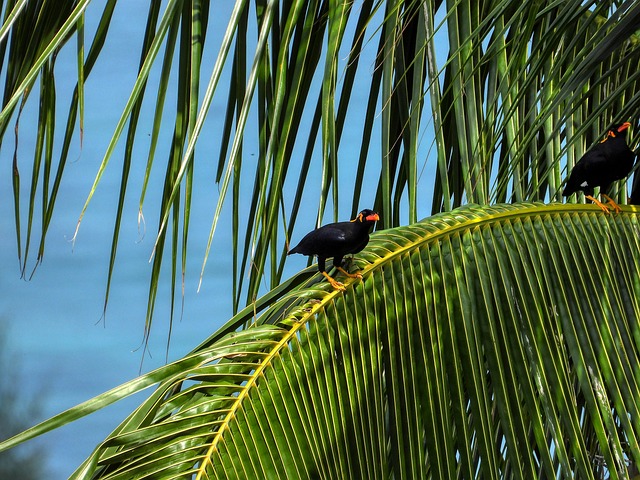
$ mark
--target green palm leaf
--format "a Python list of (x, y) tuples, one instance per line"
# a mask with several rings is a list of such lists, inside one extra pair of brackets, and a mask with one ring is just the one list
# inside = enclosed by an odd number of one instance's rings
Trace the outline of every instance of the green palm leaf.
[[(640, 360), (640, 305), (638, 211), (628, 206), (620, 215), (605, 215), (594, 206), (525, 204), (513, 206), (469, 207), (438, 215), (413, 225), (378, 232), (357, 259), (364, 281), (349, 280), (346, 294), (334, 291), (307, 270), (293, 284), (286, 284), (247, 330), (231, 331), (252, 315), (248, 310), (182, 360), (151, 373), (99, 401), (106, 403), (156, 381), (158, 389), (102, 443), (76, 474), (78, 478), (177, 478), (196, 473), (198, 478), (382, 478), (390, 476), (413, 478), (596, 478), (604, 464), (612, 478), (626, 478), (627, 462), (640, 463), (638, 398), (640, 379), (633, 366)], [(63, 415), (67, 421), (87, 412), (80, 407)]]

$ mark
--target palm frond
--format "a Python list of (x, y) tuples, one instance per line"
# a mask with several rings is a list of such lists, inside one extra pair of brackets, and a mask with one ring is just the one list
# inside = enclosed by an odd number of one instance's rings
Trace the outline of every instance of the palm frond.
[[(605, 215), (592, 205), (524, 204), (489, 207), (471, 206), (435, 216), (413, 225), (378, 232), (356, 260), (365, 279), (348, 281), (347, 293), (338, 293), (307, 270), (261, 305), (251, 327), (234, 331), (253, 314), (249, 308), (190, 355), (51, 420), (56, 426), (157, 382), (158, 389), (104, 441), (76, 473), (76, 478), (177, 478), (181, 476), (240, 478), (379, 478), (392, 476), (414, 478), (547, 478), (566, 477), (595, 478), (604, 464), (611, 478), (625, 478), (627, 463), (640, 463), (638, 398), (640, 383), (634, 368), (640, 358), (640, 284), (636, 267), (640, 260), (638, 210), (627, 206), (621, 215)], [(44, 425), (0, 445), (0, 449), (52, 427)]]

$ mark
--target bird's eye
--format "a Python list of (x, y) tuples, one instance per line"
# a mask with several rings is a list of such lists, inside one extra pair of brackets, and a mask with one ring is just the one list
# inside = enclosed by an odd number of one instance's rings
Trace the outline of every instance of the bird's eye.
[(599, 143), (603, 143), (606, 142), (609, 138), (613, 137), (615, 138), (616, 136), (614, 131), (610, 130), (606, 133), (606, 134), (602, 141)]

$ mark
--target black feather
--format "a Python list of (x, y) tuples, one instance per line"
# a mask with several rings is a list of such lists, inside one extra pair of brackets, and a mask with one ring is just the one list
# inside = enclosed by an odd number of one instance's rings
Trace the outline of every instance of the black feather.
[(325, 260), (333, 256), (333, 264), (337, 267), (341, 266), (342, 260), (345, 255), (358, 253), (363, 250), (369, 240), (369, 232), (379, 217), (374, 211), (366, 209), (359, 213), (354, 221), (332, 223), (318, 228), (310, 232), (293, 248), (289, 251), (288, 255), (297, 253), (309, 256), (317, 255), (318, 259), (318, 267), (320, 272), (325, 272)]
[(572, 170), (562, 195), (568, 196), (578, 191), (582, 191), (587, 195), (593, 196), (594, 188), (601, 187), (601, 192), (606, 193), (612, 182), (627, 177), (632, 169), (635, 161), (635, 153), (627, 146), (626, 137), (628, 123), (613, 125), (608, 131), (605, 140), (599, 143), (586, 152), (576, 164)]

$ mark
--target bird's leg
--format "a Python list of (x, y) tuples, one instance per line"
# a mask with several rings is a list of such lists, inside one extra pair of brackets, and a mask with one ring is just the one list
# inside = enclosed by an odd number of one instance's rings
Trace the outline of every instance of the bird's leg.
[(362, 279), (362, 275), (359, 273), (350, 273), (342, 267), (342, 257), (334, 257), (334, 263), (333, 261), (334, 266), (337, 270), (341, 272), (345, 275), (350, 278), (355, 278)]
[(318, 270), (322, 273), (326, 271), (325, 258), (319, 256), (318, 259)]
[(350, 273), (341, 267), (336, 267), (337, 269), (338, 270), (348, 277), (352, 278), (356, 278), (361, 279), (363, 278), (361, 274), (357, 272), (355, 273)]
[(326, 271), (325, 258), (318, 256), (318, 268), (321, 274), (327, 279), (334, 289), (342, 291), (346, 290), (346, 287), (341, 283), (333, 279)]
[(330, 276), (327, 272), (323, 271), (322, 270), (322, 275), (327, 279), (334, 289), (342, 291), (346, 291), (346, 287), (342, 283), (337, 281)]
[(586, 198), (590, 200), (594, 203), (606, 213), (610, 213), (610, 212), (607, 206), (598, 200), (594, 197), (590, 195), (585, 195), (585, 199)]
[(613, 210), (617, 213), (620, 213), (622, 210), (620, 206), (612, 199), (607, 195), (603, 193), (602, 195), (606, 200), (607, 198), (607, 205), (610, 205)]

